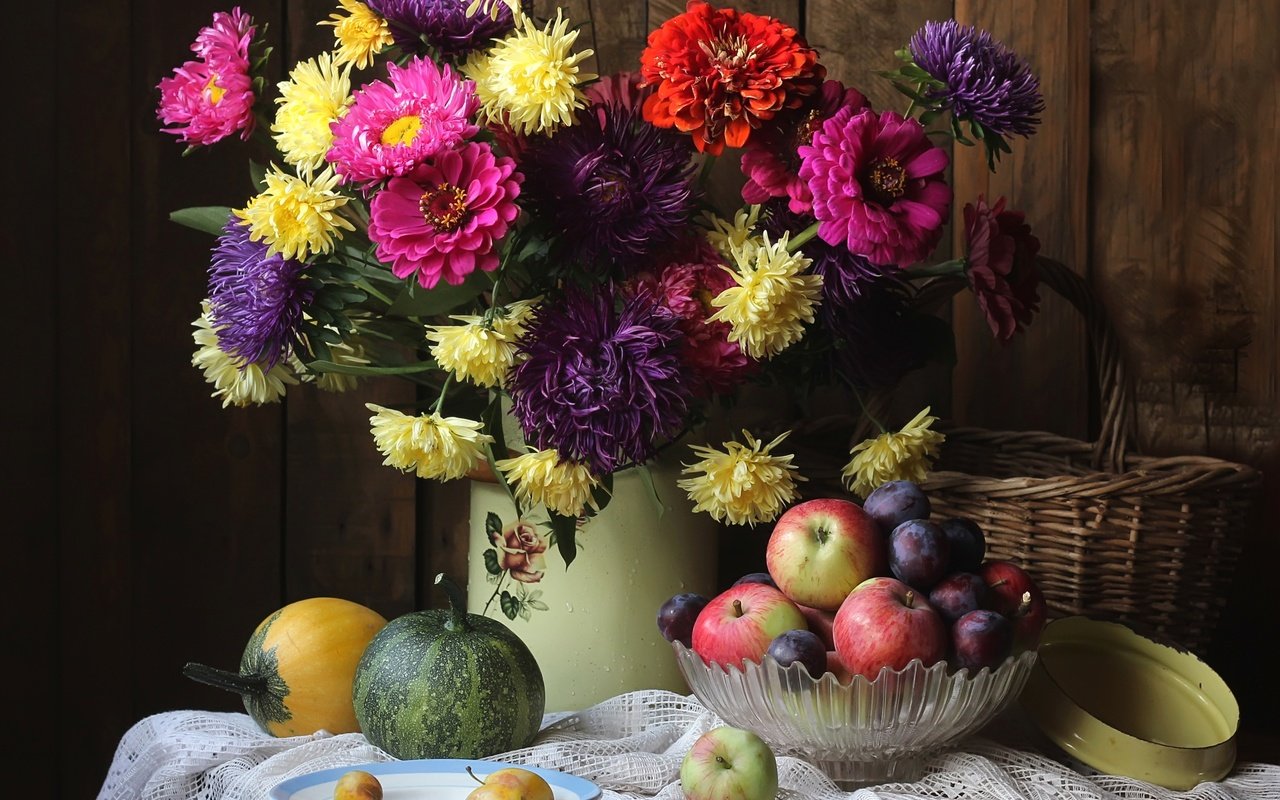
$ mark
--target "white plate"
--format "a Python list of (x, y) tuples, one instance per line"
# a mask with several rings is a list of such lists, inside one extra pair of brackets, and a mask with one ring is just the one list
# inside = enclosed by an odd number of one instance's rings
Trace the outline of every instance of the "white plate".
[(377, 777), (384, 790), (384, 800), (462, 800), (479, 785), (465, 770), (468, 765), (480, 779), (504, 767), (518, 767), (532, 771), (542, 776), (552, 788), (555, 800), (595, 800), (601, 796), (600, 788), (588, 780), (558, 771), (492, 761), (452, 759), (428, 759), (374, 763), (328, 769), (282, 781), (271, 792), (272, 800), (332, 800), (337, 781), (346, 773), (353, 770), (365, 771)]

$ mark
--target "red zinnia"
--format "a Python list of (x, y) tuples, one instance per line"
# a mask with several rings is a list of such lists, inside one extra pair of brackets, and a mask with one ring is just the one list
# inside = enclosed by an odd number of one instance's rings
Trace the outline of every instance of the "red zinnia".
[(965, 230), (968, 247), (968, 275), (971, 286), (995, 336), (1000, 342), (1007, 342), (1023, 327), (1029, 324), (1038, 308), (1039, 298), (1036, 290), (1039, 280), (1036, 259), (1040, 244), (1025, 221), (1022, 211), (1005, 210), (1005, 198), (1001, 198), (990, 208), (980, 195), (976, 204), (967, 204), (964, 209)]
[(641, 59), (641, 73), (645, 86), (656, 86), (656, 91), (644, 102), (644, 118), (653, 125), (691, 133), (697, 150), (719, 155), (725, 146), (744, 147), (751, 133), (784, 109), (797, 107), (820, 86), (826, 70), (795, 29), (767, 16), (740, 12), (731, 8), (719, 9), (695, 0), (684, 13), (672, 18), (651, 33)]

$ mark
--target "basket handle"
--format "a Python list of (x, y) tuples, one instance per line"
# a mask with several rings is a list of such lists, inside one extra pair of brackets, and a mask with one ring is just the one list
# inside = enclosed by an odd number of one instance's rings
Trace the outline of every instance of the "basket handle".
[(1126, 454), (1134, 444), (1134, 429), (1130, 382), (1116, 334), (1102, 305), (1083, 278), (1060, 262), (1044, 257), (1037, 257), (1037, 265), (1042, 282), (1073, 305), (1085, 320), (1097, 363), (1102, 419), (1100, 432), (1094, 444), (1093, 468), (1123, 471)]

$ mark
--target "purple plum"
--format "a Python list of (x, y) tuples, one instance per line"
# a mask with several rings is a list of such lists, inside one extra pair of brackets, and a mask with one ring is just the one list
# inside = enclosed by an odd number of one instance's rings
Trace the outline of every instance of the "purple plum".
[(920, 592), (927, 592), (948, 574), (949, 558), (949, 542), (939, 526), (925, 520), (909, 520), (894, 528), (889, 540), (889, 568), (894, 577)]
[(826, 672), (827, 656), (827, 649), (821, 638), (811, 631), (798, 629), (785, 632), (773, 639), (766, 653), (776, 660), (780, 666), (786, 667), (797, 661), (801, 662), (813, 678), (819, 678)]
[(979, 608), (959, 618), (952, 627), (952, 642), (956, 666), (975, 672), (985, 667), (995, 669), (1012, 653), (1013, 629), (1009, 619), (994, 611)]
[(694, 593), (679, 593), (667, 600), (660, 608), (657, 615), (657, 625), (664, 638), (670, 642), (679, 641), (686, 647), (691, 647), (692, 631), (698, 616), (709, 601), (707, 597)]
[(772, 577), (766, 572), (753, 572), (744, 575), (735, 581), (733, 585), (738, 585), (748, 583), (759, 583), (778, 588)]
[(981, 527), (974, 521), (964, 518), (952, 518), (939, 523), (950, 544), (950, 572), (977, 573), (985, 557), (985, 536)]
[(875, 520), (887, 535), (904, 522), (919, 519), (927, 520), (931, 513), (931, 505), (927, 497), (917, 484), (909, 481), (891, 481), (881, 485), (870, 493), (863, 503), (863, 510)]
[(948, 624), (953, 623), (968, 612), (987, 607), (988, 587), (981, 576), (970, 572), (956, 572), (947, 576), (929, 592), (929, 602), (944, 618)]

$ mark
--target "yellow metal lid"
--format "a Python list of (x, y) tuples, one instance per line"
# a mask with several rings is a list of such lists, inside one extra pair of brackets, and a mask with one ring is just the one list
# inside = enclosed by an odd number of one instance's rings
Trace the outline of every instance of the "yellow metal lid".
[(1217, 673), (1192, 654), (1142, 636), (1125, 626), (1077, 616), (1053, 621), (1044, 628), (1037, 662), (1020, 700), (1025, 710), (1042, 731), (1070, 756), (1102, 772), (1128, 776), (1176, 790), (1187, 790), (1204, 781), (1216, 781), (1229, 773), (1235, 763), (1239, 708), (1233, 693)]

